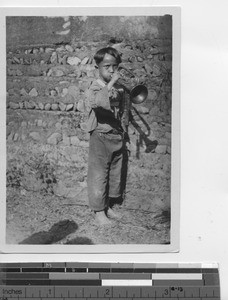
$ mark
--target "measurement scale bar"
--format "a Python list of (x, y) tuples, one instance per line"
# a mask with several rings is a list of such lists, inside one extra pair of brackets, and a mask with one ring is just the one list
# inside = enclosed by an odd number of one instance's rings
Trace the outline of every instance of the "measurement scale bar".
[(0, 263), (0, 300), (85, 300), (162, 300), (166, 299), (173, 300), (220, 300), (220, 288), (218, 264), (198, 264), (184, 263), (180, 264), (164, 263), (157, 264), (151, 263), (147, 264), (127, 263), (76, 263), (78, 262), (56, 263)]

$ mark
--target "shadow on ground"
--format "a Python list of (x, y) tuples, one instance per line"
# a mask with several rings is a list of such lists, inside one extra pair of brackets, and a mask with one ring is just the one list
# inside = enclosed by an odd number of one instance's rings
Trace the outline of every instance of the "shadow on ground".
[[(28, 244), (32, 245), (39, 244), (52, 244), (57, 242), (61, 240), (70, 234), (75, 232), (78, 228), (78, 225), (73, 221), (68, 220), (64, 220), (54, 224), (50, 229), (49, 231), (41, 231), (37, 233), (35, 233), (29, 237), (20, 242), (19, 244)], [(92, 244), (92, 242), (89, 238), (78, 237), (66, 243), (67, 244)]]

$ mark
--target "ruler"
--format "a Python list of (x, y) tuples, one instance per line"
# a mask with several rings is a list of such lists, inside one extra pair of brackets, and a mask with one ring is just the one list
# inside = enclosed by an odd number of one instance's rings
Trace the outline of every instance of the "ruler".
[(0, 263), (0, 300), (7, 300), (11, 298), (16, 298), (19, 300), (52, 300), (56, 299), (61, 300), (69, 300), (73, 299), (84, 300), (121, 300), (125, 299), (134, 300), (160, 300), (164, 299), (177, 300), (220, 300), (220, 294), (219, 273), (217, 264), (193, 264), (189, 263), (185, 264), (162, 263), (158, 264), (152, 263), (94, 263), (72, 262), (36, 263)]

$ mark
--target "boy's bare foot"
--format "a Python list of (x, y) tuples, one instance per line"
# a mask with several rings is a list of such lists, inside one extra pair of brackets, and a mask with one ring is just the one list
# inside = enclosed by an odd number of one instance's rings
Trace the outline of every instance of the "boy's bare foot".
[(107, 210), (107, 214), (110, 218), (119, 219), (121, 218), (121, 215), (119, 213), (115, 212), (110, 208)]
[(111, 225), (112, 223), (107, 217), (105, 213), (105, 211), (100, 211), (95, 213), (96, 215), (96, 219), (99, 225), (102, 226), (107, 225)]

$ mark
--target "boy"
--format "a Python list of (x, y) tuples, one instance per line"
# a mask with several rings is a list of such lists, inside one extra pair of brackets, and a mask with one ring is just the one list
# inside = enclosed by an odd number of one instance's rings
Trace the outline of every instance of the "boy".
[(118, 88), (117, 82), (119, 78), (117, 68), (121, 61), (120, 55), (115, 48), (107, 47), (99, 50), (94, 57), (99, 73), (99, 78), (92, 83), (89, 89), (88, 96), (88, 100), (90, 108), (88, 123), (88, 130), (90, 133), (90, 142), (88, 168), (88, 196), (90, 208), (94, 211), (98, 222), (101, 225), (112, 224), (108, 217), (117, 217), (110, 207), (110, 198), (121, 198), (121, 181), (124, 147), (123, 139), (124, 133), (121, 123), (122, 108), (124, 91)]

